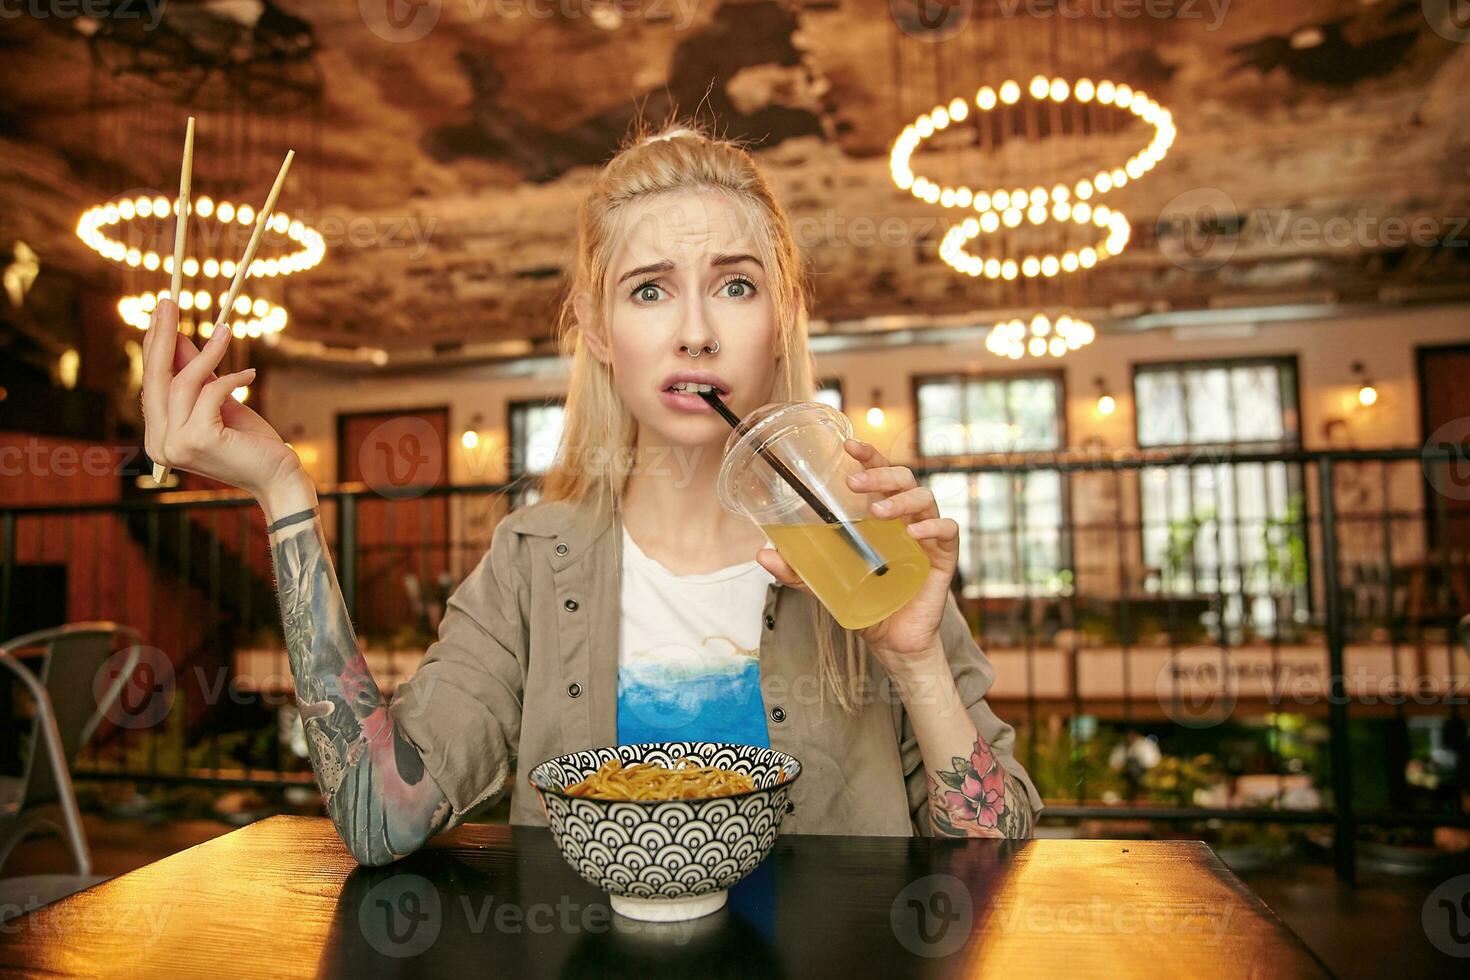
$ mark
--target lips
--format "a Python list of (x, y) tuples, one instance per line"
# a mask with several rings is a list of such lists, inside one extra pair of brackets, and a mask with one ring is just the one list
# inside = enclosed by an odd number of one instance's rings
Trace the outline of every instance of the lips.
[[(660, 392), (670, 392), (696, 394), (698, 389), (692, 386), (705, 385), (712, 387), (722, 396), (727, 396), (730, 391), (729, 384), (716, 374), (711, 372), (686, 370), (676, 372), (666, 377), (660, 385)], [(676, 386), (682, 386), (676, 390)]]

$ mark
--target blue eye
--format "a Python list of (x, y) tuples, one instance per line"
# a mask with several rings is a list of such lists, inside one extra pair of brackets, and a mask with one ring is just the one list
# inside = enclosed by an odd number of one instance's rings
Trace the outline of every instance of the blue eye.
[(657, 300), (662, 290), (653, 280), (648, 280), (634, 287), (631, 295), (637, 300), (650, 303)]
[[(728, 297), (740, 299), (752, 295), (756, 292), (756, 286), (750, 279), (742, 275), (736, 275), (726, 280), (722, 287)], [(738, 287), (738, 291), (731, 293), (731, 287)]]

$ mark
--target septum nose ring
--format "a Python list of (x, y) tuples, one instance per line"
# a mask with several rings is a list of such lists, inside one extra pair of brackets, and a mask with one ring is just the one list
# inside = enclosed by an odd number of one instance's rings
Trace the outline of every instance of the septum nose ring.
[(720, 344), (717, 340), (713, 345), (705, 345), (701, 351), (690, 350), (687, 346), (683, 348), (692, 359), (701, 356), (701, 353), (713, 355), (720, 350)]

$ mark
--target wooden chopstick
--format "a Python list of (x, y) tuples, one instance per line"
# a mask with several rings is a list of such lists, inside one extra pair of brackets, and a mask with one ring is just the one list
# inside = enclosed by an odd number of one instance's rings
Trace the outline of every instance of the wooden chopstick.
[(265, 228), (269, 222), (279, 193), (282, 187), (294, 155), (294, 149), (288, 151), (265, 203), (258, 213), (252, 235), (247, 245), (243, 256), (238, 265), (230, 287), (221, 305), (213, 330), (217, 331), (225, 324), (254, 257)]
[[(265, 202), (258, 214), (252, 233), (226, 295), (221, 304), (211, 333), (226, 328), (227, 321), (241, 287), (246, 277), (265, 229), (269, 223), (279, 194), (282, 188), (294, 156), (294, 150), (288, 150)], [(161, 483), (160, 469), (164, 478), (168, 473), (167, 467), (155, 466), (155, 482)], [(178, 275), (179, 264), (176, 258), (174, 276)]]
[[(177, 306), (181, 289), (182, 271), (187, 235), (188, 219), (191, 209), (191, 179), (195, 118), (191, 115), (187, 121), (184, 151), (181, 172), (171, 278), (170, 298)], [(153, 474), (155, 484), (161, 485), (168, 476), (168, 467), (154, 463)]]

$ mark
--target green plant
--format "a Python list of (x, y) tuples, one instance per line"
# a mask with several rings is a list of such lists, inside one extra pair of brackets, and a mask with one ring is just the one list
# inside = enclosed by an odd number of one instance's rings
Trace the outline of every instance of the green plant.
[(1043, 799), (1056, 802), (1124, 795), (1126, 787), (1120, 773), (1108, 764), (1114, 747), (1119, 741), (1117, 734), (1108, 730), (1099, 730), (1089, 738), (1079, 737), (1075, 726), (1062, 724), (1060, 719), (1051, 719), (1052, 723), (1032, 739), (1021, 736), (1018, 745), (1032, 748), (1025, 765)]
[(1198, 513), (1170, 522), (1164, 556), (1164, 563), (1166, 575), (1166, 586), (1173, 589), (1186, 584), (1191, 591), (1194, 587), (1194, 572), (1196, 560), (1196, 546), (1200, 529), (1215, 520), (1217, 514), (1213, 508), (1206, 508)]
[(1215, 785), (1224, 777), (1214, 756), (1210, 754), (1201, 754), (1191, 757), (1164, 756), (1157, 765), (1145, 772), (1139, 782), (1147, 800), (1154, 802), (1183, 806), (1193, 806), (1196, 790), (1203, 790)]
[(1285, 512), (1279, 516), (1269, 516), (1264, 519), (1261, 533), (1264, 554), (1263, 565), (1266, 575), (1266, 586), (1273, 594), (1295, 590), (1305, 585), (1307, 580), (1307, 557), (1302, 518), (1302, 494), (1292, 494)]

